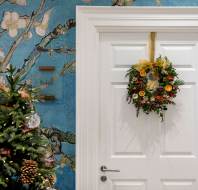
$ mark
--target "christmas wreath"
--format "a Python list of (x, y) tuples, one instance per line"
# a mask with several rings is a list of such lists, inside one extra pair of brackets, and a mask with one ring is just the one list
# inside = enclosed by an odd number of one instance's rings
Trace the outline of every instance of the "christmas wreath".
[(127, 101), (130, 103), (134, 104), (137, 110), (137, 117), (140, 110), (147, 114), (153, 112), (157, 113), (161, 118), (163, 122), (164, 119), (164, 113), (167, 109), (167, 104), (174, 104), (176, 103), (172, 100), (176, 97), (179, 90), (179, 85), (183, 85), (183, 81), (178, 78), (178, 74), (172, 64), (167, 57), (160, 56), (155, 61), (152, 55), (150, 61), (146, 60), (141, 60), (136, 64), (131, 66), (126, 75), (129, 77)]

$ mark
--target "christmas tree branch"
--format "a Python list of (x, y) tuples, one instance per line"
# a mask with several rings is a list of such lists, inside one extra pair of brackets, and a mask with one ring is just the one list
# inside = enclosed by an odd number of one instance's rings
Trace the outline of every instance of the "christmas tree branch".
[(60, 36), (68, 32), (71, 28), (75, 27), (75, 20), (71, 19), (69, 19), (65, 25), (60, 25), (60, 24), (54, 28), (54, 30), (44, 37), (40, 42), (33, 50), (24, 62), (23, 66), (17, 72), (15, 76), (16, 77), (21, 76), (19, 77), (23, 78), (27, 75), (30, 70), (34, 65), (39, 57), (40, 57), (41, 53), (42, 52), (38, 50), (38, 46), (40, 50), (42, 48), (44, 48), (45, 49), (52, 41), (56, 39)]
[(2, 62), (0, 66), (0, 69), (5, 68), (8, 64), (12, 57), (15, 51), (19, 45), (24, 39), (26, 35), (30, 30), (35, 21), (36, 18), (40, 13), (44, 6), (46, 0), (41, 0), (41, 2), (37, 10), (32, 13), (30, 20), (26, 28), (25, 29), (17, 38), (13, 43), (10, 48), (7, 54)]

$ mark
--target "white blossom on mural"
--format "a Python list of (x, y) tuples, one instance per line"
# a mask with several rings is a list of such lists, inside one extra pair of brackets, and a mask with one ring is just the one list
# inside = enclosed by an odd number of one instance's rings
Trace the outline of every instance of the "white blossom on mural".
[(35, 29), (36, 33), (40, 36), (45, 36), (46, 32), (47, 32), (49, 20), (50, 20), (51, 10), (50, 10), (46, 12), (43, 17), (42, 21), (39, 23), (35, 23)]
[(27, 5), (27, 1), (25, 0), (9, 0), (10, 2), (11, 3), (16, 4), (22, 6), (26, 6)]
[[(30, 21), (30, 17), (25, 16), (21, 16), (16, 12), (12, 12), (6, 11), (4, 14), (3, 19), (1, 23), (1, 28), (6, 31), (7, 31), (9, 36), (13, 38), (17, 36), (18, 35), (18, 31), (19, 29), (23, 29), (27, 26)], [(40, 36), (45, 36), (48, 28), (48, 25), (50, 18), (52, 10), (47, 10), (49, 11), (46, 11), (41, 21), (35, 21), (33, 25), (34, 28), (35, 26), (35, 32)], [(32, 32), (30, 31), (29, 30), (25, 37), (28, 39), (32, 38)]]
[(18, 29), (23, 28), (27, 27), (26, 26), (26, 22), (25, 19), (21, 18), (20, 17), (18, 13), (16, 12), (12, 12), (6, 11), (4, 14), (3, 20), (2, 20), (1, 24), (1, 28), (8, 31), (9, 36), (13, 38), (14, 37), (16, 37), (18, 33)]

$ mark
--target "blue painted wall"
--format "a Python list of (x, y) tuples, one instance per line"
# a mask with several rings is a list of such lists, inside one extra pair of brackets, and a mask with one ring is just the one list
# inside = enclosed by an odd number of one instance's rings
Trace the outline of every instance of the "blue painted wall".
[[(53, 102), (45, 103), (38, 103), (37, 108), (42, 118), (44, 127), (55, 127), (64, 131), (68, 131), (75, 132), (75, 73), (67, 73), (67, 74), (55, 81), (47, 88), (43, 89), (43, 93), (56, 96), (57, 100)], [(48, 80), (53, 76), (58, 74), (65, 63), (75, 60), (75, 55), (56, 54), (50, 55), (44, 52), (34, 66), (28, 76), (36, 86)], [(82, 5), (111, 6), (111, 0), (94, 0), (90, 3), (86, 3), (81, 0), (46, 0), (45, 10), (52, 9), (52, 13), (50, 18), (49, 25), (47, 32), (52, 31), (54, 27), (59, 24), (63, 24), (70, 18), (75, 18), (75, 9), (76, 5)], [(27, 40), (20, 45), (12, 58), (11, 63), (19, 67), (22, 65), (24, 60), (29, 54), (42, 37), (36, 35), (34, 30), (32, 30), (33, 36), (31, 39)], [(58, 178), (57, 183), (57, 189), (64, 190), (75, 190), (75, 173), (67, 166), (58, 169), (57, 174)], [(5, 11), (13, 11), (17, 12), (21, 15), (29, 15), (38, 5), (39, 1), (27, 0), (27, 6), (18, 6), (7, 2), (0, 6), (0, 20), (2, 20)], [(75, 47), (75, 29), (72, 29), (68, 34), (64, 35), (51, 43), (49, 47), (61, 47), (66, 45), (73, 48)], [(198, 6), (198, 0), (161, 0), (161, 6)], [(0, 38), (0, 49), (6, 53), (14, 39), (10, 37), (5, 33)], [(136, 0), (133, 5), (136, 6), (155, 6), (156, 4), (155, 0)], [(53, 73), (46, 73), (38, 71), (38, 67), (43, 65), (51, 65), (56, 66), (56, 71)], [(66, 143), (63, 146), (63, 151), (73, 156), (75, 153), (75, 147)]]

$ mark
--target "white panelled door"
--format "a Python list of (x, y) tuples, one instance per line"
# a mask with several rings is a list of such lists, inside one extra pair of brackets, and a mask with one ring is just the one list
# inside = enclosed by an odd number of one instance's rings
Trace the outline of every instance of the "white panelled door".
[[(176, 8), (173, 12), (170, 8), (159, 9), (161, 11), (145, 9), (126, 9), (126, 14), (123, 9), (116, 9), (120, 13), (116, 15), (116, 10), (108, 9), (98, 11), (103, 8), (94, 8), (95, 12), (89, 8), (79, 8), (78, 18), (82, 19), (77, 25), (77, 48), (79, 48), (77, 55), (77, 190), (198, 190), (198, 91), (197, 87), (198, 79), (198, 20), (198, 9), (190, 9), (189, 12), (184, 9), (178, 9), (179, 15)], [(138, 119), (134, 106), (126, 102), (127, 88), (128, 79), (124, 76), (131, 65), (137, 63), (139, 59), (148, 58), (148, 37), (150, 31), (157, 31), (156, 48), (156, 57), (160, 55), (167, 56), (174, 64), (180, 76), (185, 82), (175, 101), (177, 106), (169, 106), (165, 116), (165, 121), (161, 122), (159, 117), (155, 114), (146, 115), (140, 112)], [(121, 21), (116, 23), (116, 19), (122, 18)], [(84, 37), (82, 32), (89, 32)], [(96, 18), (96, 14), (101, 15)], [(143, 22), (145, 18), (148, 22)], [(92, 12), (93, 17), (89, 16)], [(111, 14), (115, 16), (110, 17)]]
[(198, 33), (188, 33), (188, 35), (179, 32), (175, 33), (158, 33), (157, 42), (157, 49), (156, 56), (161, 55), (167, 55), (173, 62), (185, 83), (176, 99), (176, 106), (170, 106), (163, 123), (160, 120), (155, 114), (151, 115), (140, 114), (139, 118), (136, 118), (136, 111), (133, 105), (129, 105), (126, 101), (127, 85), (127, 81), (125, 75), (131, 64), (137, 63), (139, 59), (148, 57), (148, 33), (144, 32), (122, 33), (104, 33), (101, 35), (100, 48), (101, 55), (100, 68), (100, 123), (100, 129), (101, 137), (99, 145), (100, 156), (99, 163), (110, 169), (117, 169), (121, 172), (103, 172), (107, 177), (107, 182), (100, 182), (100, 190), (198, 190), (198, 131), (196, 114), (198, 103), (196, 96), (196, 85), (198, 78)]

